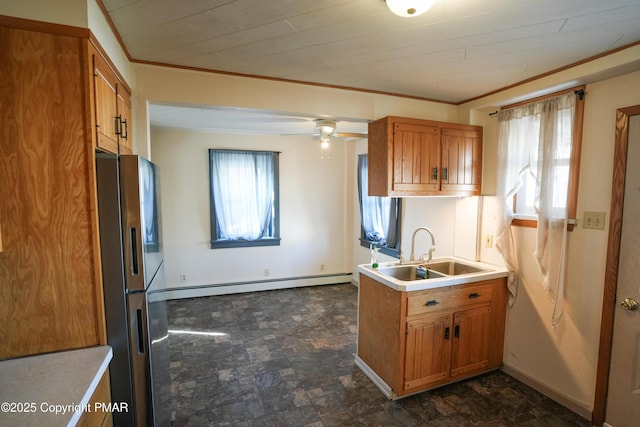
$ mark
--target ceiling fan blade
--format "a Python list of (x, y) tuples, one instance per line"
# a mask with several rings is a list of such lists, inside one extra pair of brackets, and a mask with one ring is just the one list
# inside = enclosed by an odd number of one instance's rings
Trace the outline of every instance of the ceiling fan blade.
[(334, 137), (343, 138), (367, 138), (369, 134), (365, 133), (361, 133), (345, 132), (335, 132), (335, 133), (330, 136)]

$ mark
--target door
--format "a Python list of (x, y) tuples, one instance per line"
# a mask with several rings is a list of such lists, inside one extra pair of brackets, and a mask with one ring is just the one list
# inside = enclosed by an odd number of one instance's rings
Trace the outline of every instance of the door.
[(613, 336), (606, 410), (606, 422), (613, 427), (635, 426), (640, 418), (640, 311), (633, 301), (640, 302), (640, 214), (640, 141), (640, 115), (629, 115), (627, 159), (624, 199), (622, 211), (622, 224), (620, 234), (620, 247), (618, 261), (616, 304), (614, 311)]
[(393, 146), (393, 163), (394, 167), (393, 186), (393, 191), (424, 192), (435, 192), (439, 190), (440, 166), (440, 129), (432, 126), (404, 123), (394, 123)]
[(151, 387), (149, 365), (149, 357), (148, 353), (149, 347), (148, 327), (147, 318), (147, 306), (146, 293), (142, 293), (129, 294), (126, 298), (127, 302), (129, 329), (130, 365), (131, 363), (134, 412), (137, 427), (152, 425), (149, 421), (152, 420), (151, 408), (149, 398), (151, 394)]
[(119, 123), (117, 113), (116, 78), (105, 62), (97, 55), (93, 55), (94, 67), (94, 76), (95, 118), (97, 137), (97, 147), (113, 153), (118, 153), (118, 133)]
[(450, 128), (445, 128), (441, 130), (442, 134), (442, 181), (441, 190), (452, 192), (469, 192), (469, 194), (479, 194), (480, 190), (482, 155), (482, 132), (478, 130), (470, 130)]
[(137, 155), (121, 155), (119, 159), (120, 163), (120, 178), (122, 209), (122, 219), (126, 286), (128, 291), (139, 291), (144, 290), (148, 287), (163, 261), (161, 242), (160, 219), (159, 205), (160, 207), (159, 169), (152, 163)]
[(133, 154), (131, 116), (131, 97), (122, 84), (117, 84), (117, 111), (119, 123), (118, 135), (119, 151), (120, 154)]
[(491, 306), (488, 304), (484, 306), (459, 312), (454, 315), (453, 340), (451, 363), (451, 376), (454, 377), (484, 370), (488, 365), (490, 338), (491, 316)]
[(449, 376), (451, 343), (451, 314), (443, 314), (414, 320), (407, 322), (407, 334), (406, 339), (404, 385), (405, 390), (418, 387), (443, 380)]

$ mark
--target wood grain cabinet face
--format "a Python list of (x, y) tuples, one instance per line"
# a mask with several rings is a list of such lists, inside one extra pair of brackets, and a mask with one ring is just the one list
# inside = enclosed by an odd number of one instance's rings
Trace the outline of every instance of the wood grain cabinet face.
[(132, 154), (131, 131), (131, 98), (126, 89), (103, 59), (94, 51), (91, 56), (93, 61), (93, 70), (94, 106), (96, 133), (96, 147), (104, 151), (113, 153)]
[(502, 364), (507, 295), (505, 278), (422, 291), (408, 292), (394, 291), (366, 275), (360, 274), (360, 289), (358, 335), (358, 356), (390, 386), (394, 394), (399, 397), (422, 391), (450, 383), (497, 368)]
[(451, 339), (451, 324), (452, 318), (450, 314), (431, 316), (407, 322), (404, 384), (405, 390), (423, 387), (443, 380), (449, 377), (450, 367)]
[(480, 194), (482, 154), (482, 127), (397, 117), (386, 117), (369, 124), (369, 196), (415, 196), (446, 195), (467, 196)]
[(446, 382), (450, 382), (456, 377), (482, 372), (487, 369), (490, 346), (491, 310), (489, 302), (481, 306), (457, 312), (445, 310), (440, 315), (423, 317), (407, 322), (407, 336), (405, 352), (405, 391), (410, 391), (417, 388), (426, 388)]
[(0, 131), (0, 214), (2, 225), (3, 251), (0, 255), (0, 324), (3, 332), (0, 341), (0, 359), (93, 346), (105, 343), (103, 302), (97, 242), (97, 225), (94, 215), (95, 190), (92, 163), (94, 148), (87, 130), (87, 91), (89, 83), (86, 42), (80, 38), (0, 26), (0, 73), (3, 83), (0, 87), (0, 110), (4, 121)]
[(451, 192), (457, 194), (465, 193), (476, 194), (480, 194), (482, 158), (482, 130), (457, 129), (453, 128), (442, 128), (442, 171), (441, 190), (444, 192)]

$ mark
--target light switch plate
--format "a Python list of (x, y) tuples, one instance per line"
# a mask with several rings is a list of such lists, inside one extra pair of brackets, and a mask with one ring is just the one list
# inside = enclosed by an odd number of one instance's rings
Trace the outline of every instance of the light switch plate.
[(598, 229), (603, 230), (605, 221), (605, 212), (584, 211), (584, 216), (583, 227), (586, 229)]

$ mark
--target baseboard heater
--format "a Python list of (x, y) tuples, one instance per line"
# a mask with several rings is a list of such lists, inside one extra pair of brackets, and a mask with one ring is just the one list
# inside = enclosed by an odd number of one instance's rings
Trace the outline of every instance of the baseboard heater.
[(155, 293), (162, 295), (155, 295), (156, 298), (165, 300), (191, 298), (198, 297), (230, 294), (250, 292), (292, 288), (332, 284), (349, 283), (352, 281), (352, 273), (296, 277), (264, 280), (203, 285), (180, 288), (168, 288), (164, 290), (159, 290)]

